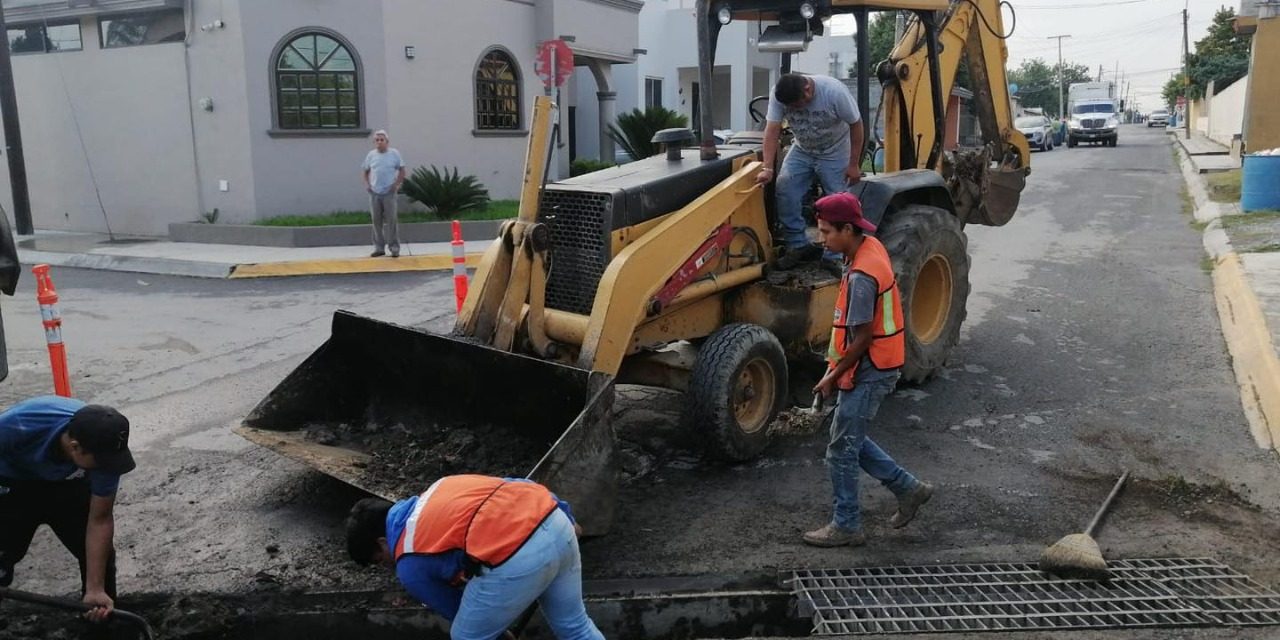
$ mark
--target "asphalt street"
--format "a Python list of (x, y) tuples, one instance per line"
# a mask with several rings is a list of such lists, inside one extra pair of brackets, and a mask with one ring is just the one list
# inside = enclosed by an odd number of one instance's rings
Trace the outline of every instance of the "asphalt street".
[[(869, 480), (862, 487), (870, 544), (860, 549), (815, 550), (799, 543), (799, 534), (826, 521), (831, 502), (820, 433), (786, 435), (756, 462), (730, 467), (703, 462), (677, 425), (679, 394), (627, 388), (618, 404), (618, 429), (650, 454), (651, 471), (625, 486), (615, 532), (582, 547), (587, 577), (760, 573), (792, 567), (838, 567), (912, 563), (1031, 561), (1046, 544), (1082, 528), (1123, 468), (1135, 477), (1097, 537), (1109, 557), (1210, 556), (1271, 584), (1280, 584), (1280, 466), (1272, 453), (1256, 448), (1243, 416), (1202, 259), (1200, 236), (1182, 210), (1179, 177), (1165, 135), (1138, 127), (1125, 127), (1118, 148), (1084, 147), (1037, 153), (1018, 215), (1003, 228), (969, 227), (973, 290), (962, 340), (945, 372), (923, 385), (900, 388), (884, 405), (871, 434), (908, 469), (939, 487), (933, 500), (906, 530), (888, 528), (893, 498)], [(444, 275), (395, 274), (246, 281), (220, 281), (102, 272), (57, 270), (73, 386), (82, 399), (114, 404), (132, 418), (139, 469), (125, 479), (116, 513), (122, 592), (247, 591), (267, 586), (306, 590), (387, 586), (387, 577), (343, 562), (341, 518), (358, 493), (333, 480), (244, 442), (229, 428), (327, 336), (330, 315), (338, 307), (385, 320), (445, 331), (453, 319), (451, 281)], [(0, 390), (2, 404), (52, 390), (31, 277), (26, 275), (16, 297), (2, 301), (12, 374)], [(69, 593), (77, 588), (74, 563), (46, 530), (19, 568), (16, 586), (49, 593)]]

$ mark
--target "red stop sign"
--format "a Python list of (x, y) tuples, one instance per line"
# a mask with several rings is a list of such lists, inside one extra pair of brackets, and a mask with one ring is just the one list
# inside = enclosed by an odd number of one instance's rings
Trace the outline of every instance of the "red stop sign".
[(539, 44), (537, 56), (535, 63), (535, 71), (546, 87), (561, 87), (572, 74), (574, 66), (573, 54), (568, 45), (562, 40), (557, 39), (545, 41)]

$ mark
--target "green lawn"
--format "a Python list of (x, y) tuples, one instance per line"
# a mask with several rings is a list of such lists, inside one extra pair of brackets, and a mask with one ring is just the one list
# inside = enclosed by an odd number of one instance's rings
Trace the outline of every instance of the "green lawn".
[[(325, 214), (277, 216), (256, 221), (255, 225), (294, 227), (369, 224), (371, 214), (367, 211), (336, 211)], [(450, 216), (438, 216), (423, 212), (404, 212), (399, 215), (399, 223), (436, 222), (454, 220), (491, 220), (511, 218), (516, 216), (519, 204), (518, 200), (499, 200), (491, 202), (485, 209), (466, 211)]]
[(1241, 169), (1235, 169), (1229, 171), (1207, 174), (1206, 178), (1209, 198), (1216, 202), (1230, 203), (1239, 201), (1241, 194)]

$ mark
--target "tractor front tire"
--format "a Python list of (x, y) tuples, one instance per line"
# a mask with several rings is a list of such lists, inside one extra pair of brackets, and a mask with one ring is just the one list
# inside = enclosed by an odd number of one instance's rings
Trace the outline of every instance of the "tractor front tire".
[(960, 335), (960, 328), (966, 316), (966, 304), (970, 289), (969, 276), (970, 265), (963, 225), (955, 215), (941, 208), (916, 204), (893, 212), (877, 234), (891, 256), (901, 297), (906, 334), (905, 364), (901, 371), (903, 381), (922, 382), (944, 366)]
[(687, 425), (707, 435), (707, 450), (713, 457), (732, 462), (746, 461), (758, 456), (770, 443), (769, 427), (780, 410), (784, 408), (789, 387), (787, 363), (784, 349), (772, 332), (758, 325), (738, 323), (721, 327), (702, 344), (693, 368), (686, 403), (685, 417)]

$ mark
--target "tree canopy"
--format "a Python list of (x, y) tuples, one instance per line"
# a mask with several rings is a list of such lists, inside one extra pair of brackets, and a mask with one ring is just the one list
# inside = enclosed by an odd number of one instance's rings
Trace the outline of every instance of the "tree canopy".
[(1204, 96), (1209, 82), (1214, 81), (1215, 91), (1220, 90), (1244, 76), (1248, 71), (1250, 48), (1250, 37), (1235, 34), (1233, 24), (1236, 16), (1234, 8), (1221, 7), (1216, 13), (1205, 37), (1195, 42), (1195, 51), (1188, 56), (1187, 66), (1190, 83), (1188, 94), (1193, 100)]
[[(1009, 82), (1018, 86), (1016, 94), (1020, 99), (1023, 107), (1043, 109), (1045, 114), (1055, 117), (1060, 117), (1058, 75), (1058, 64), (1050, 65), (1039, 57), (1023, 61), (1021, 66), (1008, 72)], [(1085, 65), (1063, 61), (1062, 66), (1062, 94), (1065, 98), (1070, 84), (1092, 80), (1088, 69)]]

